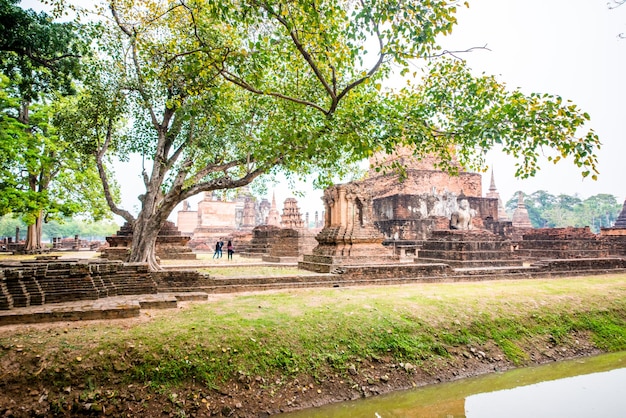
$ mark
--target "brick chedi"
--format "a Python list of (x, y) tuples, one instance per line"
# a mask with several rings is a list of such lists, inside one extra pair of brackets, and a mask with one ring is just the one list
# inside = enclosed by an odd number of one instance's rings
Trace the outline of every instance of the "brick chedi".
[(517, 207), (514, 212), (512, 218), (513, 226), (517, 228), (531, 228), (533, 227), (529, 216), (528, 211), (524, 202), (524, 196), (522, 192), (518, 192), (518, 202)]
[(297, 200), (294, 198), (287, 198), (284, 203), (283, 212), (281, 216), (281, 227), (284, 228), (296, 229), (300, 229), (304, 228), (304, 222), (300, 213), (300, 210), (297, 204)]
[(272, 199), (271, 206), (267, 216), (264, 223), (268, 225), (279, 227), (280, 225), (280, 213), (277, 209), (275, 194), (273, 194)]
[(384, 237), (381, 232), (377, 230), (372, 221), (372, 196), (368, 187), (362, 183), (355, 182), (332, 186), (324, 191), (325, 217), (324, 229), (316, 236), (318, 244), (314, 249), (312, 254), (305, 254), (298, 267), (308, 270), (320, 272), (329, 272), (334, 270), (335, 266), (392, 262), (397, 259), (382, 244)]
[(263, 256), (263, 261), (270, 262), (296, 262), (300, 260), (305, 253), (311, 253), (314, 248), (317, 244), (314, 234), (306, 227), (301, 215), (296, 198), (287, 198), (284, 203), (283, 213), (281, 217), (281, 224), (282, 228), (274, 233), (272, 242), (268, 254)]
[[(451, 175), (437, 168), (437, 158), (430, 156), (418, 159), (412, 155), (411, 149), (401, 148), (392, 155), (376, 154), (370, 159), (371, 170), (368, 178), (362, 181), (371, 192), (373, 199), (373, 219), (376, 226), (385, 236), (385, 243), (391, 245), (417, 245), (431, 235), (434, 230), (445, 228), (453, 211), (457, 210), (457, 198), (467, 199), (476, 213), (474, 220), (476, 228), (484, 228), (485, 220), (498, 221), (498, 198), (482, 197), (482, 178), (481, 174), (461, 171), (456, 175)], [(395, 172), (385, 173), (383, 167), (396, 164), (404, 167), (405, 172), (401, 175)]]

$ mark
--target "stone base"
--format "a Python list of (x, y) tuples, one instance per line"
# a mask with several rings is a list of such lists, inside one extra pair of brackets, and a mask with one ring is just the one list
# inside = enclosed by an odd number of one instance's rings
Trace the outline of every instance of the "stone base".
[(334, 256), (314, 254), (310, 255), (303, 255), (303, 261), (298, 263), (298, 268), (319, 273), (329, 273), (339, 267), (356, 266), (365, 266), (374, 264), (379, 265), (394, 265), (398, 263), (400, 257), (391, 255), (367, 256)]
[(467, 267), (474, 266), (499, 266), (508, 265), (513, 266), (522, 264), (521, 260), (515, 256), (512, 243), (504, 238), (485, 230), (439, 230), (433, 232), (432, 237), (423, 244), (416, 262), (423, 262), (446, 263), (451, 265)]
[(298, 263), (300, 257), (295, 256), (277, 256), (265, 255), (263, 256), (262, 257), (262, 261), (266, 262), (277, 263)]
[(318, 244), (313, 234), (306, 230), (301, 230), (285, 228), (274, 232), (268, 255), (263, 255), (263, 261), (270, 262), (297, 262), (302, 260), (302, 255), (311, 253)]

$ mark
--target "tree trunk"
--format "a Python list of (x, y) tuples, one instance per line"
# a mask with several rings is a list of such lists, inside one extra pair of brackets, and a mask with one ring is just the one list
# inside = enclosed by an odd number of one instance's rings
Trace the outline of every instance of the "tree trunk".
[(42, 243), (42, 233), (43, 215), (41, 211), (40, 211), (39, 215), (35, 218), (35, 222), (27, 227), (27, 230), (25, 246), (25, 251), (39, 251), (43, 248)]
[(156, 241), (162, 224), (155, 215), (147, 218), (141, 215), (135, 222), (133, 230), (133, 239), (132, 241), (129, 262), (136, 262), (147, 263), (151, 271), (157, 271), (162, 269), (157, 261), (155, 247), (156, 249)]

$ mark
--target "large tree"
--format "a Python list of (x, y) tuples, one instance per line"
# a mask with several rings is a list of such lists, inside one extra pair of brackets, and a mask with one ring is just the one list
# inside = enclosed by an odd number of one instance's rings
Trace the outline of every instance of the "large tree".
[(79, 60), (82, 55), (89, 51), (89, 42), (78, 26), (70, 22), (57, 23), (45, 13), (22, 9), (16, 0), (0, 0), (0, 135), (0, 149), (4, 150), (1, 158), (0, 215), (9, 212), (22, 216), (28, 227), (26, 238), (26, 251), (37, 251), (42, 248), (42, 223), (58, 214), (66, 216), (89, 209), (95, 210), (97, 216), (102, 215), (102, 206), (94, 196), (94, 167), (71, 144), (64, 142), (56, 128), (52, 124), (53, 113), (63, 106), (63, 97), (74, 92), (74, 81), (79, 77)]
[[(160, 227), (177, 204), (199, 192), (244, 187), (262, 174), (276, 172), (318, 173), (323, 182), (344, 171), (348, 165), (382, 149), (389, 151), (402, 144), (413, 147), (417, 155), (438, 154), (444, 167), (454, 171), (455, 166), (446, 164), (454, 151), (466, 167), (481, 166), (483, 153), (497, 145), (519, 158), (518, 176), (534, 175), (543, 147), (554, 150), (550, 160), (571, 156), (584, 174), (595, 176), (597, 138), (593, 132), (576, 134), (589, 117), (575, 106), (558, 97), (509, 91), (491, 76), (474, 77), (461, 61), (434, 59), (440, 53), (436, 37), (449, 33), (454, 25), (456, 5), (445, 0), (352, 1), (267, 1), (157, 0), (131, 1), (106, 1), (98, 11), (108, 20), (108, 32), (102, 36), (108, 61), (91, 89), (99, 94), (86, 93), (103, 113), (90, 115), (103, 127), (97, 132), (88, 128), (82, 142), (96, 154), (106, 192), (107, 179), (103, 158), (111, 151), (140, 152), (147, 162), (142, 168), (146, 192), (141, 197), (141, 209), (137, 218), (108, 200), (113, 211), (128, 220), (134, 231), (130, 261), (147, 262), (155, 269), (154, 244)], [(432, 61), (424, 74), (417, 71), (402, 90), (386, 90), (385, 83), (391, 77), (409, 77), (416, 60)], [(115, 129), (125, 117), (134, 124), (131, 130)]]
[(20, 120), (21, 99), (18, 90), (6, 76), (0, 75), (0, 215), (10, 213), (15, 216), (20, 216), (27, 226), (25, 250), (30, 251), (39, 251), (42, 247), (42, 230), (44, 222), (80, 213), (93, 215), (97, 219), (107, 216), (109, 212), (100, 192), (101, 187), (94, 160), (63, 138), (58, 127), (53, 124), (54, 115), (69, 105), (66, 99), (60, 97), (51, 103), (36, 103), (29, 105), (29, 114), (28, 125)]

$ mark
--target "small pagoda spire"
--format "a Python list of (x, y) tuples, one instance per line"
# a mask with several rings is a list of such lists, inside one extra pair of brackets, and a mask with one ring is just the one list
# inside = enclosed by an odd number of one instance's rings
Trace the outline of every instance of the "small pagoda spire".
[(265, 222), (267, 225), (280, 226), (281, 221), (281, 217), (276, 205), (275, 192), (273, 192), (271, 207), (268, 213), (268, 215)]
[(489, 191), (486, 195), (487, 198), (493, 198), (498, 199), (498, 221), (509, 221), (509, 217), (505, 209), (498, 191), (495, 184), (495, 180), (494, 171), (492, 167), (491, 174), (491, 180), (490, 184)]
[(495, 183), (494, 171), (492, 167), (491, 174), (491, 180), (489, 190), (490, 192), (497, 193), (497, 189)]
[(514, 227), (521, 228), (533, 228), (526, 206), (524, 202), (524, 195), (520, 190), (518, 193), (518, 204), (516, 209), (513, 214), (512, 222)]

